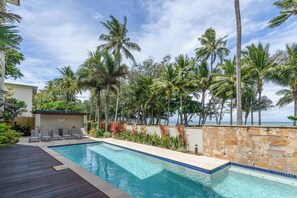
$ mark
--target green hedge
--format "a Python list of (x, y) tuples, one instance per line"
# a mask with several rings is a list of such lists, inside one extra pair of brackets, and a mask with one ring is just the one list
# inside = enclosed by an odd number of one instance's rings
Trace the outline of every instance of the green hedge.
[(6, 125), (5, 123), (0, 123), (0, 144), (13, 144), (18, 142), (19, 138), (20, 136), (21, 138), (22, 133), (17, 132), (11, 129), (11, 127)]

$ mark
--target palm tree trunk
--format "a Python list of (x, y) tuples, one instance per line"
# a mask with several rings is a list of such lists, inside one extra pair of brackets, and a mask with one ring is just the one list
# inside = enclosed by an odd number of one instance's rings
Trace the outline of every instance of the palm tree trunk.
[(234, 124), (233, 123), (233, 98), (231, 98), (230, 107), (230, 125)]
[[(294, 99), (294, 116), (296, 119), (297, 115), (297, 94), (295, 90)], [(294, 126), (296, 126), (296, 120), (294, 120), (293, 125)]]
[(183, 124), (183, 98), (181, 94), (180, 99), (180, 115), (181, 117), (180, 124)]
[(205, 112), (205, 108), (204, 110), (205, 106), (204, 108), (205, 102), (205, 90), (202, 90), (201, 104), (202, 108), (202, 112), (199, 117), (198, 125), (202, 125), (201, 121), (204, 116)]
[(253, 102), (254, 104), (253, 100), (253, 96), (252, 95), (250, 107), (251, 111), (250, 109), (251, 113), (251, 125), (254, 125), (254, 117), (253, 113), (254, 115)]
[(219, 120), (219, 126), (221, 124), (222, 116), (222, 114), (225, 102), (225, 99), (223, 99), (222, 104), (220, 111)]
[(247, 124), (248, 112), (245, 112), (245, 118), (244, 125), (246, 125)]
[(167, 113), (168, 111), (167, 120), (167, 127), (169, 124), (169, 120), (170, 114), (169, 116), (170, 112), (170, 103), (171, 97), (169, 94), (168, 102)]
[(101, 95), (100, 97), (100, 91), (98, 91), (96, 99), (96, 108), (97, 114), (96, 112), (97, 116), (97, 129), (100, 129), (100, 112), (101, 108), (100, 103), (100, 99)]
[(108, 129), (108, 123), (109, 119), (108, 121), (109, 115), (109, 101), (110, 103), (109, 98), (110, 100), (109, 94), (110, 86), (108, 83), (106, 91), (106, 99), (105, 114), (105, 131), (109, 130)]
[(119, 91), (117, 88), (116, 93), (116, 104), (115, 115), (114, 122), (117, 122), (118, 112), (119, 98)]
[(258, 101), (259, 105), (258, 109), (259, 107), (258, 112), (258, 125), (261, 125), (261, 107), (260, 109), (261, 101), (262, 90), (261, 87), (258, 91)]
[(237, 115), (237, 125), (242, 125), (242, 105), (241, 81), (241, 22), (240, 7), (239, 0), (234, 0), (234, 4), (236, 17), (236, 21), (237, 37), (237, 42), (236, 49), (237, 47), (236, 54), (236, 93)]

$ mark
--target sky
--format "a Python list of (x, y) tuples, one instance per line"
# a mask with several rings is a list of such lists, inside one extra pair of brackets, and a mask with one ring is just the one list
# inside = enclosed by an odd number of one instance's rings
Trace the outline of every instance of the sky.
[[(24, 54), (25, 59), (19, 67), (24, 75), (21, 79), (14, 80), (9, 79), (5, 82), (20, 83), (38, 86), (40, 89), (44, 87), (46, 82), (59, 76), (57, 68), (70, 65), (75, 71), (88, 56), (88, 51), (94, 51), (96, 46), (100, 45), (99, 35), (106, 32), (100, 22), (108, 20), (111, 14), (122, 21), (123, 16), (127, 16), (128, 22), (127, 27), (129, 31), (128, 36), (142, 48), (141, 52), (133, 53), (136, 61), (140, 62), (151, 56), (157, 61), (169, 53), (173, 57), (182, 54), (194, 57), (194, 49), (200, 46), (197, 38), (203, 34), (207, 28), (215, 28), (218, 37), (228, 35), (228, 44), (232, 57), (235, 53), (236, 37), (236, 27), (233, 0), (111, 0), (90, 0), (86, 1), (80, 0), (21, 0), (21, 7), (9, 5), (7, 9), (23, 17), (18, 29), (23, 39), (19, 50)], [(270, 50), (272, 55), (276, 50), (282, 50), (287, 43), (297, 42), (297, 22), (296, 17), (290, 19), (282, 26), (272, 29), (267, 27), (267, 23), (270, 19), (278, 14), (278, 10), (272, 5), (275, 0), (241, 0), (242, 29), (243, 37), (243, 50), (248, 44), (261, 42), (265, 44), (270, 42)], [(287, 115), (293, 115), (293, 104), (281, 108), (275, 107), (262, 114), (262, 121), (287, 121)], [(269, 97), (276, 104), (280, 96), (274, 94), (282, 88), (268, 82), (264, 86), (263, 94)], [(78, 98), (83, 99), (88, 99), (89, 94), (85, 93)]]

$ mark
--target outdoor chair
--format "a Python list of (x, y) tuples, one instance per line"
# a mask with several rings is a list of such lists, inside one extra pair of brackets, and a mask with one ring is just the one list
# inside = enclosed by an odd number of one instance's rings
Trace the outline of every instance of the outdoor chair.
[(49, 129), (42, 129), (41, 132), (41, 140), (44, 141), (51, 141), (52, 140), (51, 136), (50, 131)]
[(80, 131), (81, 129), (81, 133), (83, 137), (89, 137), (89, 135), (86, 131), (85, 128), (81, 128)]
[(39, 133), (37, 129), (33, 130), (31, 130), (31, 136), (29, 138), (29, 143), (32, 142), (39, 142)]
[(59, 134), (59, 129), (53, 129), (52, 132), (52, 136), (53, 140), (62, 140), (62, 138)]
[(71, 130), (71, 134), (73, 138), (79, 139), (83, 137), (82, 136), (79, 132), (77, 128), (73, 127)]
[(71, 137), (69, 133), (69, 130), (65, 128), (62, 129), (62, 134), (63, 138), (68, 139), (72, 138)]

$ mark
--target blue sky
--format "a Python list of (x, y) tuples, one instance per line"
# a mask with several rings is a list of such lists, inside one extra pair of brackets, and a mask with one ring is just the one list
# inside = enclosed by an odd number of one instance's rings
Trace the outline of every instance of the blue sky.
[[(20, 34), (24, 37), (20, 49), (27, 59), (19, 66), (25, 77), (16, 81), (6, 80), (12, 82), (36, 85), (41, 89), (48, 80), (58, 77), (59, 73), (56, 68), (65, 65), (69, 65), (75, 70), (87, 57), (88, 51), (92, 51), (101, 43), (98, 39), (99, 35), (105, 32), (99, 21), (106, 21), (112, 15), (121, 20), (124, 15), (128, 18), (128, 36), (142, 47), (142, 53), (133, 53), (138, 63), (152, 55), (158, 61), (168, 53), (174, 57), (182, 53), (193, 57), (195, 48), (200, 47), (197, 39), (207, 28), (212, 27), (217, 31), (218, 36), (228, 35), (228, 46), (234, 55), (235, 40), (236, 36), (233, 0), (110, 0), (90, 0), (86, 1), (60, 0), (23, 0), (20, 7), (9, 6), (8, 9), (22, 16), (23, 20), (19, 25)], [(279, 12), (272, 4), (275, 0), (241, 0), (243, 31), (243, 47), (252, 43), (270, 43), (271, 53), (279, 49), (284, 49), (286, 43), (297, 42), (297, 23), (296, 16), (280, 27), (273, 29), (267, 28), (267, 21)], [(287, 121), (286, 117), (293, 114), (293, 103), (283, 108), (276, 107), (263, 113), (263, 121)], [(274, 93), (281, 88), (268, 82), (264, 88), (264, 93), (276, 103), (279, 97)], [(87, 98), (86, 93), (79, 98)]]

